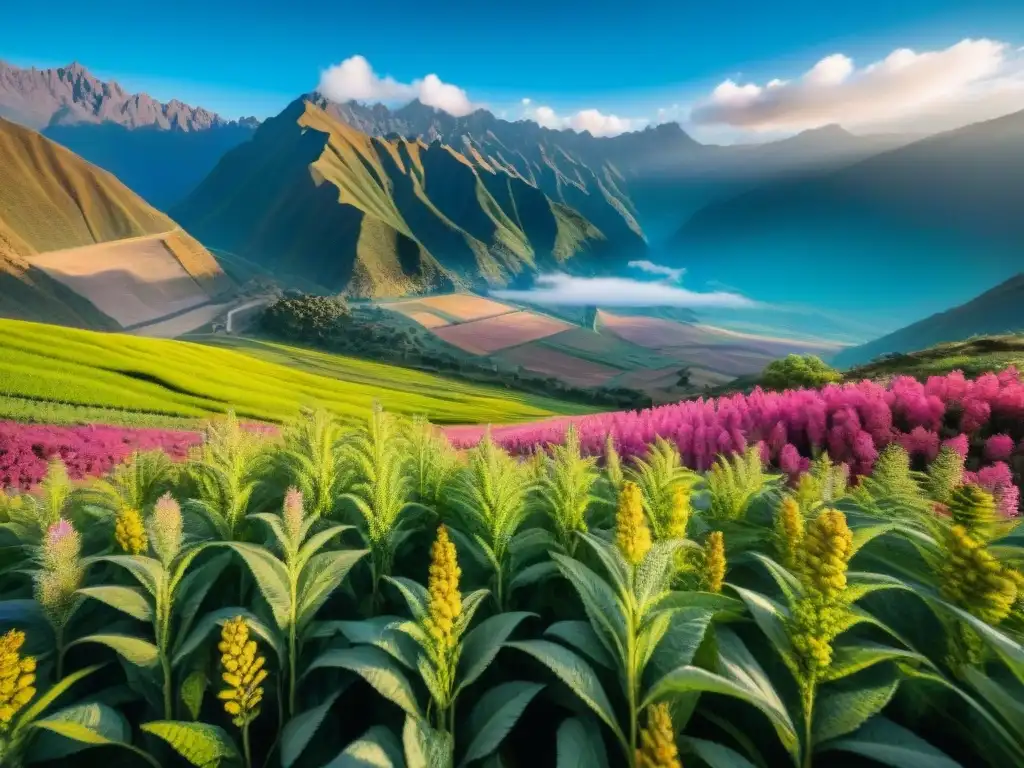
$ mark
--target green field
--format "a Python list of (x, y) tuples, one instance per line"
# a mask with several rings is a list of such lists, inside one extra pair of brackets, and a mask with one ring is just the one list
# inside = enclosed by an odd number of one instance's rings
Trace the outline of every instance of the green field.
[(908, 375), (917, 378), (925, 378), (932, 375), (943, 375), (958, 369), (971, 378), (989, 371), (999, 371), (1013, 365), (1024, 372), (1024, 334), (1009, 334), (1007, 335), (981, 336), (961, 341), (940, 344), (918, 352), (895, 355), (856, 367), (844, 372), (844, 378), (851, 380), (898, 375)]
[(376, 399), (389, 411), (407, 414), (423, 414), (436, 423), (501, 423), (531, 420), (557, 414), (587, 412), (585, 407), (452, 380), (403, 368), (263, 342), (240, 339), (219, 339), (216, 345), (99, 333), (13, 320), (0, 320), (0, 418), (65, 423), (98, 421), (144, 425), (185, 424), (234, 409), (241, 418), (277, 423), (294, 416), (302, 405), (320, 405), (344, 418), (362, 418)]

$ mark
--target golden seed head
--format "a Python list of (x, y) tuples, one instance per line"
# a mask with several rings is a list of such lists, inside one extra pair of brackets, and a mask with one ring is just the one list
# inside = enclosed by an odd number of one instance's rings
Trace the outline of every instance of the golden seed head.
[(218, 648), (221, 654), (222, 678), (227, 687), (218, 692), (218, 698), (223, 701), (225, 711), (232, 716), (235, 726), (243, 727), (260, 715), (259, 707), (264, 692), (261, 684), (267, 676), (264, 657), (258, 653), (257, 643), (249, 638), (249, 630), (244, 618), (239, 616), (224, 623)]
[(453, 649), (458, 641), (455, 632), (455, 623), (462, 611), (461, 595), (459, 589), (459, 582), (461, 571), (458, 565), (456, 547), (449, 537), (446, 526), (442, 525), (438, 529), (437, 536), (431, 550), (431, 561), (428, 574), (428, 616), (424, 623), (428, 633), (435, 641), (439, 649), (443, 651)]
[(805, 585), (808, 589), (819, 594), (826, 602), (838, 599), (847, 586), (846, 575), (849, 561), (853, 554), (853, 535), (847, 523), (846, 517), (841, 511), (830, 509), (822, 511), (807, 527), (804, 550), (803, 566)]
[(722, 531), (714, 531), (709, 534), (705, 544), (704, 574), (703, 578), (705, 591), (715, 593), (720, 593), (723, 586), (727, 567), (724, 544), (724, 537)]
[(802, 559), (805, 534), (805, 522), (803, 512), (797, 499), (787, 496), (782, 502), (776, 514), (775, 521), (775, 532), (776, 546), (783, 564), (792, 571), (799, 571)]
[(20, 650), (25, 641), (25, 633), (18, 630), (10, 630), (0, 638), (0, 735), (8, 730), (14, 717), (35, 695), (36, 663), (34, 657), (21, 657)]
[(979, 486), (972, 484), (956, 487), (950, 494), (948, 504), (950, 515), (954, 523), (961, 526), (974, 538), (987, 538), (1000, 519), (996, 501), (993, 495)]
[(620, 492), (616, 520), (616, 543), (625, 560), (633, 565), (638, 565), (644, 558), (652, 546), (651, 533), (643, 510), (641, 490), (637, 484), (631, 481), (625, 481)]
[(148, 540), (141, 514), (135, 508), (125, 508), (118, 516), (115, 523), (115, 541), (125, 553), (133, 555), (143, 554), (148, 548)]
[(682, 768), (675, 740), (674, 728), (668, 706), (665, 702), (649, 706), (646, 711), (647, 723), (640, 733), (635, 763), (637, 768)]
[(166, 567), (175, 559), (181, 550), (183, 530), (183, 521), (180, 506), (167, 492), (157, 501), (150, 519), (150, 528), (149, 535), (154, 551)]
[(666, 529), (667, 538), (675, 538), (682, 539), (686, 538), (688, 525), (691, 513), (691, 501), (689, 489), (678, 485), (673, 492), (672, 504), (669, 512)]
[(949, 530), (946, 540), (946, 556), (942, 563), (940, 575), (942, 595), (949, 601), (989, 624), (996, 625), (1007, 617), (1020, 595), (1021, 580), (1016, 572), (998, 562), (982, 543), (972, 537), (964, 526), (955, 525)]

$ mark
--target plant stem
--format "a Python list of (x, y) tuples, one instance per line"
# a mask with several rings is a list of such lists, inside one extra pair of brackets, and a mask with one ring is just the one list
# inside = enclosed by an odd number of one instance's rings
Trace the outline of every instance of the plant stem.
[(63, 676), (63, 659), (65, 650), (63, 640), (64, 628), (61, 623), (55, 627), (56, 663), (56, 682), (59, 682)]
[(635, 766), (638, 718), (637, 703), (636, 650), (635, 633), (635, 618), (632, 604), (630, 606), (627, 627), (626, 670), (626, 691), (628, 706), (629, 727), (630, 729), (627, 759), (629, 767)]
[(298, 574), (294, 574), (290, 580), (291, 614), (289, 626), (289, 649), (288, 708), (287, 713), (289, 718), (294, 715), (297, 683), (296, 679), (297, 657), (297, 639), (296, 635), (297, 609), (297, 582)]
[(802, 701), (804, 717), (804, 727), (805, 731), (803, 760), (802, 762), (803, 768), (812, 768), (813, 762), (813, 707), (815, 695), (816, 683), (816, 678), (812, 675), (811, 679), (807, 683), (803, 692)]
[(170, 657), (168, 652), (170, 623), (170, 596), (166, 595), (162, 599), (158, 596), (156, 636), (160, 661), (163, 674), (163, 687), (164, 717), (168, 720), (173, 720), (173, 677)]
[(246, 768), (251, 768), (252, 763), (251, 760), (251, 751), (249, 735), (249, 724), (247, 721), (242, 727), (243, 744), (244, 764)]
[(496, 590), (495, 595), (499, 612), (505, 611), (504, 600), (504, 594), (503, 571), (502, 567), (500, 565), (496, 570)]

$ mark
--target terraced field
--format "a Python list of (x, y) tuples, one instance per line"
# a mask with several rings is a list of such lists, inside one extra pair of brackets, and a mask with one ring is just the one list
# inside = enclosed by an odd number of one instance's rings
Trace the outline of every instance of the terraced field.
[(587, 408), (449, 379), (421, 372), (279, 345), (227, 338), (221, 346), (93, 332), (13, 320), (0, 320), (0, 418), (23, 418), (32, 412), (31, 404), (53, 424), (92, 421), (97, 408), (109, 413), (106, 423), (133, 423), (134, 419), (194, 420), (233, 409), (244, 419), (276, 423), (294, 416), (303, 404), (318, 404), (345, 418), (362, 418), (377, 399), (389, 410), (409, 414), (422, 414), (439, 423), (504, 423), (543, 418), (559, 413), (584, 413)]

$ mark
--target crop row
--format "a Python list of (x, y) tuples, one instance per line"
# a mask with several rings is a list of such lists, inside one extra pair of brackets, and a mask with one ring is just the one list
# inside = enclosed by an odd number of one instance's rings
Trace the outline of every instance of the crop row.
[[(161, 450), (137, 453), (102, 477), (72, 481), (64, 464), (54, 459), (38, 489), (0, 496), (0, 762), (16, 766), (59, 759), (129, 765), (453, 768), (457, 765), (646, 768), (785, 766), (1003, 766), (1024, 764), (1024, 538), (1018, 521), (968, 468), (959, 444), (944, 445), (921, 467), (898, 441), (881, 449), (870, 472), (853, 483), (849, 468), (823, 452), (788, 476), (767, 466), (760, 446), (716, 457), (705, 471), (689, 469), (674, 442), (660, 438), (628, 458), (608, 442), (602, 462), (586, 455), (577, 430), (523, 460), (486, 437), (462, 453), (429, 424), (374, 410), (362, 426), (343, 425), (325, 411), (308, 411), (272, 438), (244, 428), (232, 417), (206, 427), (202, 441), (177, 463)], [(1007, 446), (989, 440), (989, 450), (1002, 457)]]

